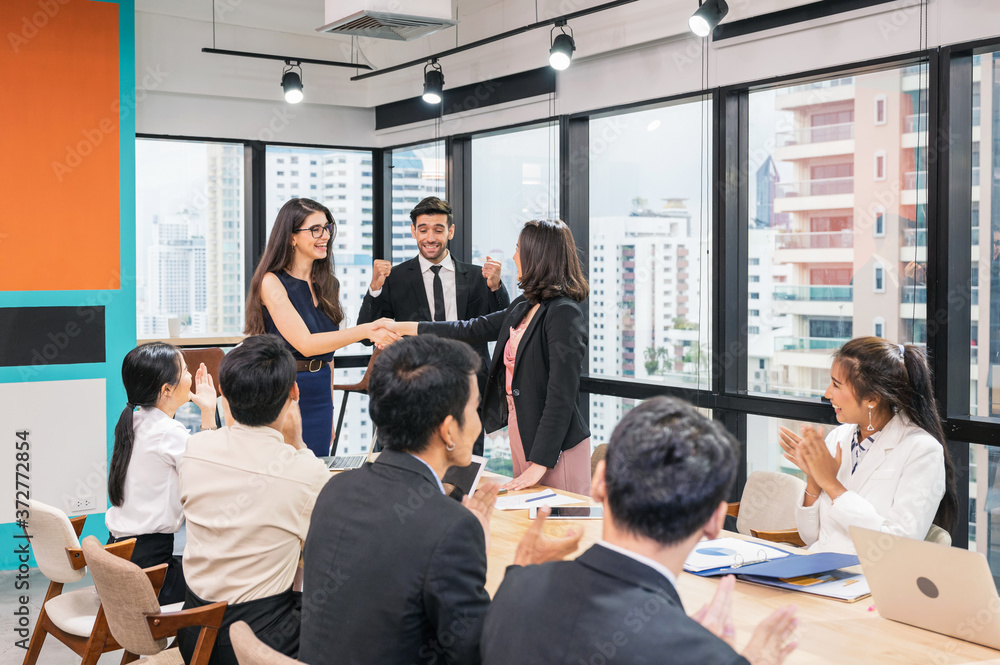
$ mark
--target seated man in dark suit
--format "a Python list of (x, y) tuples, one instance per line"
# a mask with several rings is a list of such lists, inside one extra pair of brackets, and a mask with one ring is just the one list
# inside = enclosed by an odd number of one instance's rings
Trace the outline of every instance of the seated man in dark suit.
[[(482, 618), (490, 601), (485, 589), (490, 514), (500, 485), (490, 483), (460, 503), (444, 495), (441, 480), (449, 466), (467, 466), (481, 425), (477, 412), (479, 400), (476, 372), (481, 361), (475, 351), (461, 342), (428, 336), (407, 338), (387, 348), (375, 361), (369, 383), (370, 413), (384, 450), (375, 462), (333, 477), (318, 497), (306, 541), (299, 660), (308, 664), (381, 665), (437, 664), (472, 665), (478, 663)], [(559, 539), (541, 536), (542, 519), (536, 520), (518, 547), (514, 562), (523, 565), (562, 558), (577, 548), (581, 531)]]
[[(500, 278), (501, 264), (489, 258), (482, 267), (454, 259), (448, 248), (448, 242), (454, 236), (455, 228), (451, 205), (436, 197), (427, 197), (419, 202), (410, 213), (412, 235), (418, 246), (418, 255), (394, 267), (386, 260), (376, 259), (373, 263), (373, 276), (357, 319), (358, 326), (384, 317), (407, 322), (465, 320), (506, 309), (510, 303), (509, 295)], [(480, 394), (484, 389), (490, 363), (487, 342), (471, 344), (483, 360), (478, 370)], [(475, 444), (474, 454), (481, 455), (483, 451), (483, 439), (481, 433)]]
[(735, 477), (738, 459), (736, 442), (720, 425), (701, 416), (693, 407), (679, 400), (662, 397), (653, 399), (630, 411), (614, 431), (606, 457), (596, 468), (591, 496), (604, 504), (603, 540), (573, 561), (509, 570), (486, 617), (482, 643), (483, 665), (612, 663), (623, 665), (642, 663), (686, 663), (704, 665), (745, 663), (779, 665), (796, 645), (788, 640), (796, 624), (793, 606), (782, 608), (760, 623), (741, 657), (717, 634), (731, 641), (733, 634), (728, 605), (733, 583), (731, 576), (722, 582), (714, 600), (697, 617), (705, 626), (686, 615), (675, 587), (686, 557), (702, 537), (717, 537), (727, 511), (725, 499)]

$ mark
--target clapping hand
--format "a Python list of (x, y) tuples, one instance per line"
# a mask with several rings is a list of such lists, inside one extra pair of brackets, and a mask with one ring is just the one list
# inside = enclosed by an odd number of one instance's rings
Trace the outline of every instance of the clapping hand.
[(282, 426), (282, 434), (285, 443), (297, 449), (305, 449), (307, 447), (303, 439), (303, 427), (300, 409), (299, 410), (298, 402), (293, 400), (286, 413)]
[(754, 631), (749, 642), (743, 651), (743, 656), (753, 665), (780, 665), (799, 644), (793, 640), (794, 632), (798, 625), (798, 621), (796, 617), (797, 608), (793, 605), (788, 605), (773, 612), (770, 616), (760, 623)]
[(564, 558), (576, 550), (583, 533), (582, 527), (574, 526), (564, 530), (564, 534), (559, 536), (549, 536), (542, 533), (547, 518), (551, 512), (551, 507), (540, 507), (537, 512), (536, 518), (519, 543), (515, 555), (514, 565), (531, 565), (560, 560)]
[[(797, 646), (797, 642), (791, 640), (798, 623), (796, 617), (797, 608), (792, 604), (777, 610), (758, 625), (743, 652), (743, 656), (753, 665), (780, 665)], [(732, 596), (735, 584), (735, 576), (729, 575), (721, 580), (714, 596), (711, 601), (691, 617), (715, 635), (732, 646), (735, 641), (735, 628), (732, 616)]]
[(727, 575), (721, 580), (711, 601), (692, 616), (694, 620), (731, 646), (733, 645), (735, 638), (735, 628), (732, 616), (732, 596), (736, 578), (732, 575)]
[(486, 543), (486, 550), (489, 551), (490, 543), (490, 520), (497, 498), (500, 487), (499, 483), (481, 483), (472, 496), (467, 495), (462, 498), (462, 504), (472, 512), (479, 520), (483, 529)]
[(491, 291), (495, 291), (500, 287), (501, 263), (488, 256), (482, 268), (482, 276), (486, 279), (487, 284)]
[(216, 402), (217, 394), (214, 385), (214, 381), (205, 364), (201, 363), (196, 373), (194, 383), (194, 389), (190, 394), (190, 400), (196, 404), (203, 412), (209, 409), (214, 413), (216, 406)]
[(842, 460), (842, 451), (838, 442), (835, 456), (830, 453), (819, 430), (813, 426), (803, 425), (801, 429), (801, 436), (784, 427), (779, 428), (780, 444), (786, 459), (794, 464), (807, 475), (807, 492), (811, 495), (816, 495), (821, 490), (826, 491), (833, 499), (845, 490), (837, 479)]
[(832, 495), (832, 486), (838, 483), (837, 476), (842, 460), (842, 451), (839, 443), (837, 444), (836, 455), (831, 454), (818, 430), (814, 427), (804, 424), (801, 429), (802, 436), (798, 446), (798, 456), (808, 469), (807, 473), (821, 489)]

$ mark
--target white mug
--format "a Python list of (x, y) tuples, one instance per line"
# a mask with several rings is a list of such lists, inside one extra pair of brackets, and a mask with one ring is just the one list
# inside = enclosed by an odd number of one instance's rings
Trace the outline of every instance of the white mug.
[(167, 320), (168, 334), (170, 338), (175, 338), (180, 337), (181, 333), (188, 327), (184, 324), (183, 325), (180, 317), (169, 317)]

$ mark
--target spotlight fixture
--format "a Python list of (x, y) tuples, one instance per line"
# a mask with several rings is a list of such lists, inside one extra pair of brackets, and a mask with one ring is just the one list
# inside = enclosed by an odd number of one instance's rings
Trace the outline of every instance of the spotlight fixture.
[[(567, 23), (564, 21), (559, 21), (553, 27), (550, 33), (550, 40), (551, 44), (549, 62), (550, 66), (554, 69), (561, 71), (567, 69), (571, 63), (572, 55), (576, 48), (571, 27), (569, 35), (566, 33)], [(560, 34), (552, 36), (557, 28), (560, 28)]]
[(728, 13), (729, 7), (726, 0), (699, 0), (699, 9), (689, 18), (689, 27), (692, 32), (699, 37), (707, 37)]
[(424, 69), (424, 90), (422, 98), (427, 104), (438, 104), (442, 103), (444, 79), (442, 69), (436, 58), (428, 62)]
[[(296, 60), (285, 60), (286, 67), (283, 71), (281, 82), (281, 86), (283, 89), (285, 101), (292, 104), (297, 104), (303, 100), (303, 87), (301, 73), (302, 71), (300, 62)], [(298, 72), (294, 71), (297, 67)]]

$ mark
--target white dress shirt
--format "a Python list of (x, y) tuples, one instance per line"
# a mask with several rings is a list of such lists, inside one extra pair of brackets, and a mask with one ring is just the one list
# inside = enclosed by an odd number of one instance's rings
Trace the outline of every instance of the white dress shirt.
[[(434, 316), (434, 295), (433, 286), (434, 274), (430, 268), (435, 265), (441, 265), (443, 269), (439, 272), (442, 282), (445, 304), (446, 321), (457, 321), (457, 294), (455, 262), (448, 249), (446, 253), (440, 264), (434, 264), (418, 254), (418, 261), (420, 268), (431, 317), (432, 320)], [(373, 291), (369, 286), (368, 294), (377, 299), (382, 294), (382, 289)]]
[(600, 540), (597, 544), (632, 559), (653, 569), (665, 577), (676, 590), (677, 586), (677, 581), (675, 576), (669, 569), (658, 562), (635, 552), (610, 543), (604, 540)]
[(183, 521), (178, 475), (178, 465), (183, 456), (189, 433), (183, 425), (156, 407), (143, 407), (133, 414), (134, 441), (124, 486), (124, 501), (121, 507), (111, 506), (105, 515), (106, 526), (115, 537), (177, 532)]
[(433, 287), (434, 273), (431, 269), (433, 265), (439, 265), (443, 268), (439, 272), (443, 287), (445, 307), (445, 321), (457, 321), (457, 304), (456, 273), (454, 261), (447, 249), (444, 259), (438, 264), (434, 264), (426, 259), (421, 255), (417, 255), (420, 267), (432, 320), (434, 316), (434, 291)]

